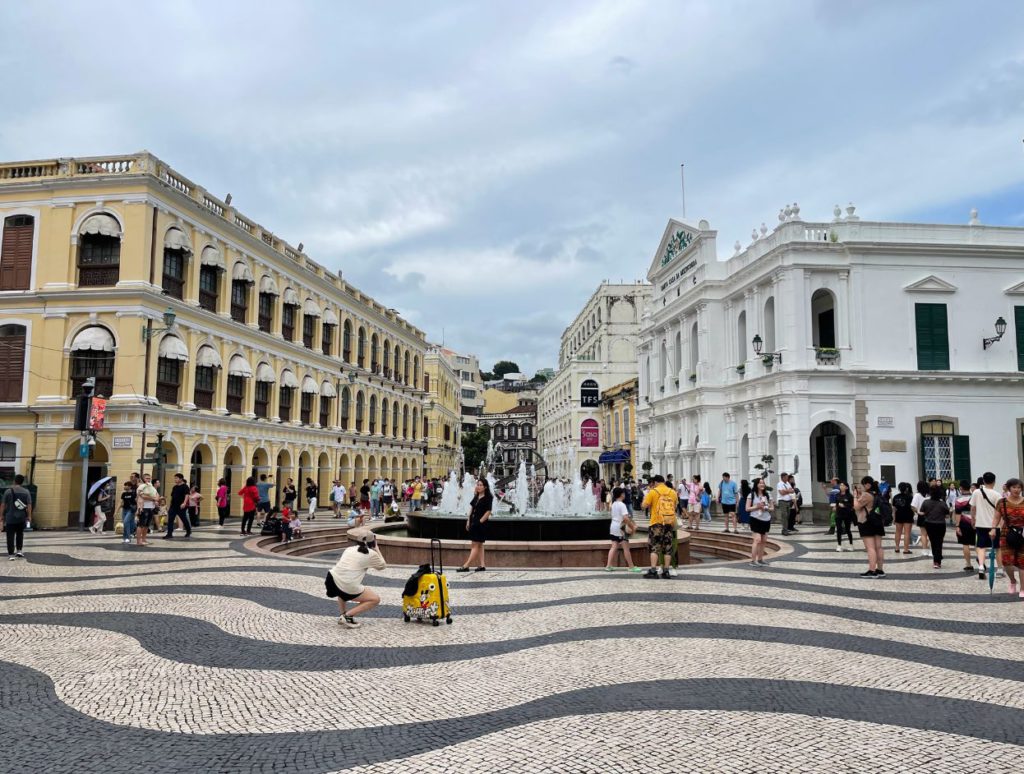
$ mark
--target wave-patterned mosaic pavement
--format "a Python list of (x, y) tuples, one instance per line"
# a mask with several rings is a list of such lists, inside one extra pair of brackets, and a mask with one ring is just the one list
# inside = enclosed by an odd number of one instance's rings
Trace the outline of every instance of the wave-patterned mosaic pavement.
[(393, 568), (368, 580), (385, 602), (357, 631), (338, 627), (336, 605), (322, 595), (328, 559), (279, 559), (249, 552), (243, 542), (215, 529), (198, 529), (192, 541), (154, 541), (148, 549), (129, 547), (112, 537), (29, 534), (25, 560), (0, 564), (0, 770), (15, 772), (504, 772), (1012, 772), (1024, 767), (1024, 602), (959, 570), (959, 552), (949, 547), (948, 569), (933, 571), (929, 557), (892, 558), (885, 579), (860, 579), (864, 552), (836, 554), (830, 537), (803, 532), (793, 551), (763, 570), (732, 562), (689, 567), (670, 580), (647, 580), (633, 574), (583, 571), (503, 571), (451, 576), (455, 624), (438, 628), (401, 623), (399, 601), (408, 568)]

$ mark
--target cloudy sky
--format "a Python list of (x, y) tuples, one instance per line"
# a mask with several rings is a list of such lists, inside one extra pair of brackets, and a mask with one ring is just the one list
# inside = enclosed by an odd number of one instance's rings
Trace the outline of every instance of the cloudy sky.
[(434, 340), (480, 356), (484, 368), (506, 356), (530, 371), (556, 362), (559, 335), (600, 281), (643, 278), (668, 217), (681, 215), (679, 164), (686, 162), (687, 214), (717, 227), (722, 258), (762, 220), (771, 227), (780, 206), (797, 200), (806, 219), (829, 218), (833, 204), (853, 201), (864, 218), (965, 222), (973, 205), (986, 223), (1024, 224), (1024, 3), (1014, 0), (977, 3), (897, 0), (530, 2), (349, 3), (333, 2), (0, 2), (0, 67), (6, 75), (0, 126), (0, 160), (150, 151), (220, 197), (231, 191), (237, 208), (406, 315)]

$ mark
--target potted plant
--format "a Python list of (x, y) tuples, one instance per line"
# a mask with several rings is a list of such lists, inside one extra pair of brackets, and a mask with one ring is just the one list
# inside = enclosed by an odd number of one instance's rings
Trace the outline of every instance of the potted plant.
[(695, 374), (690, 374), (688, 378), (691, 384), (692, 384), (696, 383), (697, 379), (697, 375)]
[(762, 356), (762, 362), (766, 368), (771, 368), (774, 362), (774, 357), (770, 354), (766, 354)]
[(746, 364), (742, 363), (738, 365), (737, 364), (736, 369), (735, 369), (737, 373), (741, 375), (745, 373), (745, 365)]
[(815, 347), (816, 359), (819, 363), (828, 364), (833, 364), (839, 360), (840, 355), (839, 350), (833, 347)]

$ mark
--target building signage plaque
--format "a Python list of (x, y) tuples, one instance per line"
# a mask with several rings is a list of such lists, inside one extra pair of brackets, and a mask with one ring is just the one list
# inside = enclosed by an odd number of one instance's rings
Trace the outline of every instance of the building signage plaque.
[(586, 419), (581, 424), (581, 448), (598, 448), (600, 444), (599, 434), (600, 435), (598, 422), (593, 419)]

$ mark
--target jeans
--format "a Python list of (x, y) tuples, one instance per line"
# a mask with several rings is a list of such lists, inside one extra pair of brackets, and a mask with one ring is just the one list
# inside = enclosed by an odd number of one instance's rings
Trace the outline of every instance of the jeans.
[(411, 511), (419, 511), (421, 508), (421, 500), (417, 499), (411, 499)]
[(380, 513), (380, 502), (379, 498), (371, 498), (370, 501), (371, 510), (371, 514), (372, 518), (377, 518)]
[(943, 554), (943, 540), (947, 527), (945, 523), (925, 523), (924, 528), (928, 535), (934, 563), (941, 565)]
[(186, 537), (191, 535), (192, 529), (190, 520), (187, 509), (183, 508), (179, 509), (172, 509), (168, 514), (166, 537), (173, 537), (175, 525), (175, 518), (177, 517), (181, 519), (185, 529)]
[(9, 556), (13, 556), (17, 552), (22, 552), (25, 523), (19, 524), (7, 524), (5, 527), (7, 550)]
[(702, 507), (702, 520), (706, 522), (711, 522), (712, 520), (710, 511), (710, 507), (704, 506), (706, 507)]
[(136, 529), (136, 514), (135, 510), (125, 510), (122, 517), (123, 533), (123, 538), (130, 541), (134, 536)]

